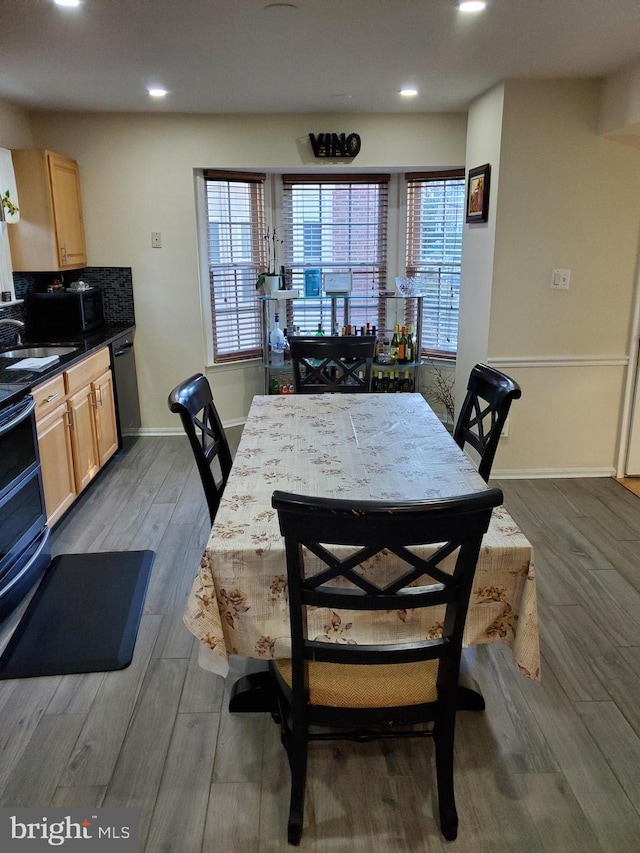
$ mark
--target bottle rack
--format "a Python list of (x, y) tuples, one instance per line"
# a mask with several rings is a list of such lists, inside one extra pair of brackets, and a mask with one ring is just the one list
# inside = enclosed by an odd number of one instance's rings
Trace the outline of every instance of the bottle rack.
[[(330, 313), (330, 330), (350, 325), (351, 310), (361, 303), (371, 303), (373, 299), (390, 300), (395, 307), (393, 313), (393, 321), (387, 319), (384, 329), (377, 331), (388, 334), (395, 324), (404, 325), (404, 321), (399, 322), (398, 318), (400, 314), (404, 315), (403, 305), (408, 299), (416, 302), (414, 341), (419, 346), (422, 336), (423, 297), (380, 294), (365, 296), (340, 295), (336, 294), (313, 297), (295, 296), (295, 303), (328, 306)], [(283, 291), (288, 296), (283, 298), (278, 296), (277, 292), (269, 296), (261, 297), (262, 309), (263, 360), (265, 393), (275, 393), (273, 379), (277, 384), (279, 393), (288, 393), (293, 381), (291, 362), (286, 360), (284, 364), (272, 365), (269, 361), (269, 335), (274, 322), (274, 313), (280, 313), (280, 328), (287, 328), (287, 322), (282, 320), (286, 315), (287, 303), (289, 292)], [(377, 386), (380, 372), (382, 373), (381, 392), (418, 390), (418, 372), (421, 362), (419, 358), (407, 363), (380, 364), (374, 361), (373, 368), (373, 387), (378, 392)], [(393, 381), (396, 370), (402, 382), (398, 385), (404, 386), (405, 373), (409, 370), (411, 387), (393, 387)], [(306, 335), (314, 335), (317, 327), (300, 329), (300, 333)]]

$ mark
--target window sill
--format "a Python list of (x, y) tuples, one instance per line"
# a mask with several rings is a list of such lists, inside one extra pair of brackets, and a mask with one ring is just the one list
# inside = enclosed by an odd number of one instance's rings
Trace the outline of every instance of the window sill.
[(256, 358), (246, 359), (235, 361), (212, 363), (206, 364), (206, 369), (218, 372), (233, 371), (257, 366), (262, 367), (262, 359), (258, 357)]

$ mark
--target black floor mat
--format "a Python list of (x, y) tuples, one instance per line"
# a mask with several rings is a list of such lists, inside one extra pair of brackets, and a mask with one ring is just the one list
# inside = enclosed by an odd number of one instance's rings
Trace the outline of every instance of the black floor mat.
[(52, 561), (0, 659), (0, 679), (6, 679), (123, 669), (130, 664), (134, 648), (150, 574), (155, 555), (152, 550), (60, 555)]

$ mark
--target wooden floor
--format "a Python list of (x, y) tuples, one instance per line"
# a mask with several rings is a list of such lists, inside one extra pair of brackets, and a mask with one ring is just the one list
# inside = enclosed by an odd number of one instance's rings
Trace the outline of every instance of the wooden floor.
[(626, 478), (621, 478), (616, 481), (632, 492), (640, 497), (640, 477), (628, 477)]
[[(311, 748), (306, 821), (301, 850), (359, 853), (426, 851), (545, 853), (639, 853), (640, 841), (640, 500), (612, 479), (504, 481), (505, 504), (535, 545), (543, 660), (542, 681), (536, 684), (517, 673), (507, 649), (496, 645), (470, 649), (466, 656), (487, 701), (486, 713), (460, 713), (456, 747), (456, 780), (460, 830), (457, 842), (444, 844), (438, 832), (432, 743), (413, 741), (358, 745), (315, 743)], [(277, 728), (267, 715), (231, 715), (227, 712), (228, 684), (197, 666), (195, 642), (182, 624), (181, 612), (208, 533), (207, 511), (185, 438), (142, 438), (115, 459), (54, 534), (54, 552), (152, 548), (157, 555), (133, 663), (120, 672), (0, 682), (0, 806), (126, 806), (140, 809), (141, 851), (157, 853), (264, 853), (285, 850), (289, 775)]]

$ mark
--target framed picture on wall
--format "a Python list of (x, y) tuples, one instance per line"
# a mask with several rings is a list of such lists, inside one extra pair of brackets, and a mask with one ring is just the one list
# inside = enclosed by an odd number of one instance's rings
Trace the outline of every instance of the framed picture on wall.
[(468, 177), (466, 217), (466, 222), (470, 223), (475, 222), (487, 222), (488, 218), (488, 214), (490, 183), (490, 164), (483, 165), (469, 170)]

